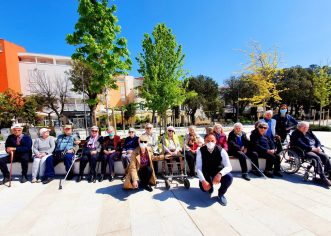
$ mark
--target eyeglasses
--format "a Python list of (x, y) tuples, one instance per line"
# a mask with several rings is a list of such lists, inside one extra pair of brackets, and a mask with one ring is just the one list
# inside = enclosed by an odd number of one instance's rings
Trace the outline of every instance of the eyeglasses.
[(134, 133), (134, 131), (130, 131), (127, 133)]
[(140, 143), (147, 143), (149, 141), (140, 141)]
[(168, 130), (168, 132), (175, 132), (172, 130)]
[(261, 129), (269, 129), (266, 127), (258, 127)]
[(94, 130), (90, 131), (94, 133), (95, 132), (99, 132), (97, 130)]
[(152, 127), (146, 127), (146, 129), (152, 129)]

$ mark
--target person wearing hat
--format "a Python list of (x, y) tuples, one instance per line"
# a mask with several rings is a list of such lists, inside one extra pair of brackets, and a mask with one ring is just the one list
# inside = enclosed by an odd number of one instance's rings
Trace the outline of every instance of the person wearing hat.
[(84, 170), (88, 162), (89, 162), (90, 168), (90, 173), (88, 178), (88, 182), (96, 182), (96, 165), (101, 149), (101, 145), (103, 137), (99, 135), (99, 129), (96, 125), (91, 127), (91, 132), (90, 136), (86, 138), (86, 141), (83, 147), (82, 152), (82, 156), (80, 160), (79, 171), (79, 175), (76, 182), (80, 182), (83, 178)]
[(140, 139), (136, 136), (134, 128), (129, 128), (128, 132), (129, 134), (129, 135), (125, 140), (122, 151), (122, 155), (121, 157), (124, 170), (126, 170), (130, 163), (131, 157), (132, 152), (139, 146), (138, 139)]
[(32, 181), (30, 182), (34, 183), (39, 182), (39, 179), (44, 175), (46, 160), (53, 152), (55, 148), (55, 139), (49, 135), (50, 130), (46, 128), (41, 128), (39, 131), (40, 137), (35, 140), (33, 146), (32, 150), (33, 154), (32, 176)]
[(266, 159), (266, 166), (264, 171), (264, 175), (270, 178), (271, 178), (275, 177), (273, 176), (282, 177), (282, 174), (280, 172), (280, 156), (276, 153), (274, 141), (267, 135), (268, 125), (267, 123), (260, 121), (261, 122), (257, 123), (257, 128), (251, 133), (250, 138), (252, 150), (253, 152), (257, 152), (258, 156), (262, 158)]
[[(49, 156), (46, 160), (46, 165), (44, 177), (43, 184), (46, 184), (50, 182), (54, 179), (55, 174), (54, 167), (63, 160), (67, 173), (71, 165), (76, 151), (78, 150), (80, 141), (79, 137), (73, 135), (72, 132), (72, 126), (70, 125), (65, 125), (64, 128), (64, 133), (58, 136), (58, 137), (55, 144), (55, 149), (53, 153), (53, 155)], [(71, 172), (67, 175), (69, 180), (73, 178), (74, 174), (73, 169), (71, 169)]]
[[(178, 136), (175, 133), (175, 129), (172, 125), (167, 127), (167, 132), (164, 137), (163, 144), (163, 145), (165, 156), (168, 159), (167, 162), (170, 163), (172, 160), (179, 161), (180, 165), (177, 166), (179, 172), (180, 170), (181, 174), (183, 174), (184, 168), (184, 161), (181, 152), (181, 147)], [(172, 173), (172, 166), (173, 165), (169, 164), (169, 168), (171, 173)]]
[(120, 136), (115, 134), (115, 129), (111, 126), (109, 126), (106, 131), (108, 135), (107, 136), (103, 138), (102, 146), (101, 165), (101, 175), (99, 179), (99, 182), (101, 182), (105, 179), (106, 175), (106, 168), (108, 162), (109, 168), (109, 182), (113, 181), (114, 175), (114, 164), (115, 160), (120, 158), (121, 152), (121, 140)]
[(139, 139), (139, 147), (132, 151), (131, 157), (131, 161), (129, 166), (127, 175), (126, 175), (123, 187), (125, 189), (134, 189), (141, 188), (146, 190), (150, 192), (153, 191), (151, 185), (156, 185), (156, 178), (154, 170), (152, 161), (153, 155), (153, 150), (148, 145), (149, 139), (147, 135), (142, 135)]
[[(31, 150), (32, 145), (32, 141), (31, 137), (23, 133), (23, 128), (20, 124), (16, 124), (11, 127), (12, 134), (7, 137), (5, 144), (6, 152), (9, 153), (12, 151), (14, 151), (13, 162), (21, 162), (22, 171), (22, 175), (20, 181), (21, 183), (25, 183), (28, 179), (27, 175), (29, 159), (31, 158), (32, 151)], [(9, 176), (10, 174), (6, 163), (10, 163), (10, 156), (0, 158), (0, 169), (4, 176), (3, 180), (0, 184), (4, 184), (9, 181)]]

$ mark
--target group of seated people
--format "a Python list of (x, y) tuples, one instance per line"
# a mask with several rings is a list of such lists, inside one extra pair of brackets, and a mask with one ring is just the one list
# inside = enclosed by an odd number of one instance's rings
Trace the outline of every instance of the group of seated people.
[[(178, 168), (183, 175), (184, 168), (184, 154), (187, 164), (189, 177), (197, 176), (200, 181), (200, 188), (206, 192), (212, 192), (214, 183), (221, 183), (218, 196), (222, 205), (226, 205), (225, 193), (232, 182), (231, 170), (232, 170), (228, 155), (238, 158), (242, 172), (242, 178), (249, 181), (247, 164), (246, 160), (250, 160), (252, 164), (252, 174), (259, 176), (264, 175), (271, 178), (275, 176), (282, 177), (280, 170), (280, 157), (281, 143), (285, 140), (290, 129), (297, 126), (291, 137), (291, 144), (303, 149), (307, 156), (317, 161), (317, 172), (327, 185), (331, 187), (331, 171), (330, 158), (322, 152), (319, 140), (309, 130), (309, 123), (305, 122), (299, 123), (288, 114), (286, 105), (282, 105), (279, 110), (279, 114), (272, 117), (272, 111), (265, 112), (264, 118), (257, 122), (255, 128), (248, 139), (241, 123), (235, 123), (227, 138), (222, 125), (218, 124), (211, 128), (207, 127), (204, 139), (196, 133), (195, 125), (189, 127), (182, 146), (173, 126), (167, 126), (167, 132), (161, 137), (162, 155), (166, 161), (178, 160), (179, 164)], [(134, 128), (130, 128), (124, 141), (116, 134), (113, 126), (106, 129), (107, 137), (101, 136), (98, 126), (93, 126), (89, 137), (82, 143), (78, 136), (73, 135), (71, 125), (65, 125), (63, 134), (59, 135), (56, 140), (49, 135), (49, 129), (45, 128), (39, 129), (40, 137), (33, 142), (30, 137), (22, 132), (23, 128), (17, 124), (12, 127), (12, 134), (7, 138), (5, 146), (7, 154), (13, 152), (13, 162), (21, 162), (22, 170), (21, 183), (28, 181), (27, 175), (29, 158), (33, 157), (32, 174), (32, 184), (41, 181), (46, 184), (53, 180), (55, 175), (54, 168), (57, 164), (63, 161), (67, 172), (68, 172), (81, 143), (82, 149), (77, 182), (82, 181), (87, 163), (89, 163), (90, 169), (87, 181), (96, 183), (97, 177), (97, 162), (101, 161), (101, 174), (98, 179), (101, 183), (106, 177), (106, 169), (109, 165), (109, 181), (114, 180), (114, 164), (115, 160), (121, 160), (125, 171), (124, 184), (124, 189), (141, 188), (152, 191), (151, 186), (156, 184), (156, 174), (158, 170), (158, 163), (156, 157), (160, 157), (159, 145), (160, 141), (154, 132), (152, 124), (146, 124), (144, 133), (138, 138)], [(8, 182), (10, 177), (7, 165), (10, 161), (10, 155), (0, 159), (0, 169), (4, 177), (1, 184)], [(258, 158), (266, 158), (266, 165), (263, 175), (259, 168)], [(73, 167), (68, 174), (68, 180), (74, 177)]]

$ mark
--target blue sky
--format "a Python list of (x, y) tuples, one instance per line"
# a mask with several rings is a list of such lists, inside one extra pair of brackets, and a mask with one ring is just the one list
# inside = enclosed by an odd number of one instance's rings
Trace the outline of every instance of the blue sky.
[[(186, 55), (184, 68), (189, 71), (190, 75), (207, 75), (213, 78), (220, 84), (231, 76), (240, 73), (244, 64), (248, 62), (248, 57), (240, 50), (248, 50), (250, 41), (258, 41), (265, 50), (277, 46), (282, 58), (282, 67), (288, 67), (297, 65), (306, 66), (313, 64), (327, 64), (331, 59), (331, 0), (319, 0), (313, 1), (301, 0), (204, 0), (116, 0), (108, 2), (117, 4), (117, 14), (122, 30), (121, 34), (127, 38), (133, 64), (131, 75), (138, 76), (137, 65), (135, 58), (141, 50), (141, 44), (144, 33), (151, 33), (156, 23), (164, 23), (173, 30), (179, 44), (183, 45), (183, 51)], [(31, 0), (27, 1), (19, 0), (11, 0), (9, 1), (1, 1), (0, 10), (0, 37), (24, 47), (30, 52), (70, 56), (75, 49), (71, 46), (67, 45), (65, 41), (65, 35), (73, 32), (78, 16), (77, 12), (78, 0)]]

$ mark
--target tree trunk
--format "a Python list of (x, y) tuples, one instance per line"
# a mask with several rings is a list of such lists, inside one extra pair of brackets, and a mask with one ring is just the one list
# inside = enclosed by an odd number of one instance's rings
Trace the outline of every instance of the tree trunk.
[(155, 114), (155, 110), (152, 110), (152, 122), (151, 122), (153, 125), (153, 127), (156, 127), (156, 123)]
[(167, 117), (166, 113), (162, 115), (163, 121), (163, 125), (164, 131), (166, 134), (167, 124)]
[(91, 124), (92, 122), (91, 126), (93, 126), (97, 125), (96, 112), (96, 106), (89, 106), (90, 110), (91, 118)]
[(124, 116), (124, 112), (122, 107), (121, 109), (121, 113), (122, 123), (122, 127), (123, 133), (125, 133), (125, 129)]
[(321, 126), (322, 112), (322, 105), (320, 105), (320, 109), (319, 120), (319, 126)]

